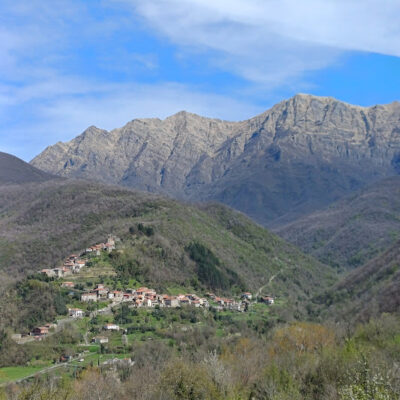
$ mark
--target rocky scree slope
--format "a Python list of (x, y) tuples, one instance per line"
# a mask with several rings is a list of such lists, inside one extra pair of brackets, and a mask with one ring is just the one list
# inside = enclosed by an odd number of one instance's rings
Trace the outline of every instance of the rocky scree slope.
[(244, 212), (261, 223), (275, 226), (284, 224), (300, 216), (320, 208), (365, 185), (385, 177), (396, 175), (400, 173), (400, 103), (365, 108), (351, 105), (329, 98), (306, 95), (297, 95), (291, 99), (281, 102), (262, 114), (245, 121), (231, 122), (205, 118), (183, 111), (166, 119), (138, 119), (110, 132), (92, 127), (70, 142), (57, 144), (48, 148), (30, 163), (45, 171), (63, 176), (95, 179), (104, 182), (118, 184), (148, 191), (166, 193), (177, 198), (198, 201), (217, 200)]

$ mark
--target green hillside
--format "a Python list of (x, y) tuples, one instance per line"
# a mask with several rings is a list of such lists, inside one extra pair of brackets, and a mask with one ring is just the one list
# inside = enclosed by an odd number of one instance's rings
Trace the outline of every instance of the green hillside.
[(367, 320), (372, 317), (377, 317), (384, 313), (398, 313), (400, 305), (400, 242), (397, 242), (386, 251), (364, 265), (352, 271), (323, 295), (317, 297), (316, 302), (320, 307), (320, 313), (324, 318), (335, 317), (336, 319), (353, 321), (358, 320)]
[[(265, 291), (280, 296), (304, 299), (335, 278), (331, 270), (252, 222), (241, 214), (219, 205), (211, 205), (201, 208), (161, 197), (109, 186), (78, 181), (48, 182), (42, 184), (5, 187), (0, 191), (0, 246), (1, 250), (0, 267), (3, 279), (3, 284), (43, 268), (53, 267), (71, 252), (77, 252), (97, 242), (104, 240), (106, 235), (111, 232), (121, 237), (131, 257), (143, 272), (142, 280), (159, 288), (172, 285), (187, 286), (199, 279), (199, 264), (191, 258), (189, 247), (194, 242), (209, 252), (218, 260), (215, 269), (228, 281), (218, 289), (227, 290), (230, 283), (242, 289), (257, 290), (265, 285)], [(151, 235), (142, 234), (139, 238), (134, 233), (139, 223), (151, 228)], [(209, 284), (200, 278), (200, 284), (205, 287)]]
[(344, 269), (351, 269), (364, 264), (386, 249), (398, 239), (400, 234), (400, 177), (392, 177), (369, 186), (333, 204), (326, 209), (320, 210), (276, 230), (281, 237), (298, 246), (305, 252), (314, 256), (322, 262)]

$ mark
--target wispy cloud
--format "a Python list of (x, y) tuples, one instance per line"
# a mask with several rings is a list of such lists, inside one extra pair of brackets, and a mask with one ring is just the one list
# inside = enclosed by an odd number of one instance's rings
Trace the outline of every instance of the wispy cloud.
[(146, 0), (115, 0), (116, 2), (130, 6), (147, 21), (148, 26), (158, 31), (160, 35), (165, 36), (188, 51), (214, 51), (209, 60), (222, 68), (232, 71), (250, 80), (267, 85), (281, 85), (301, 76), (304, 72), (322, 68), (331, 64), (344, 52), (351, 51), (372, 52), (400, 56), (400, 27), (398, 20), (400, 13), (400, 2), (396, 0), (388, 0), (383, 2), (379, 0), (278, 0)]

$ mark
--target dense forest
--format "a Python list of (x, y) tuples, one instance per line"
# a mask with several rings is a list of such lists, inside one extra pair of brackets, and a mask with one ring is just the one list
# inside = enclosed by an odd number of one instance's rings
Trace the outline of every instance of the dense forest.
[[(400, 319), (394, 316), (385, 315), (362, 325), (350, 326), (295, 322), (281, 325), (269, 330), (267, 334), (258, 334), (249, 327), (229, 324), (230, 334), (220, 338), (216, 331), (216, 321), (209, 315), (207, 326), (199, 327), (192, 323), (189, 331), (176, 330), (171, 334), (169, 342), (159, 341), (147, 341), (135, 343), (131, 348), (134, 364), (119, 364), (115, 367), (94, 365), (83, 370), (74, 371), (72, 376), (39, 377), (29, 384), (21, 385), (12, 385), (4, 389), (0, 398), (24, 400), (33, 399), (80, 399), (85, 400), (110, 399), (163, 399), (167, 400), (208, 399), (334, 400), (394, 400), (400, 398), (400, 382), (398, 368), (400, 349)], [(202, 318), (195, 315), (185, 316), (179, 318)], [(73, 340), (71, 332), (68, 337)]]

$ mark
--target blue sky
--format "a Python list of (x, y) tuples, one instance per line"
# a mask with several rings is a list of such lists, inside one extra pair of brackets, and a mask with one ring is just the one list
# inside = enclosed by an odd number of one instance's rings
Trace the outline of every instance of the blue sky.
[(90, 125), (110, 129), (122, 126), (131, 119), (143, 117), (165, 117), (183, 109), (207, 116), (233, 120), (248, 118), (299, 92), (334, 97), (347, 102), (366, 106), (400, 100), (400, 2), (396, 0), (274, 0), (109, 0), (1, 0), (0, 5), (0, 150), (12, 153), (28, 161), (49, 145), (72, 139)]

